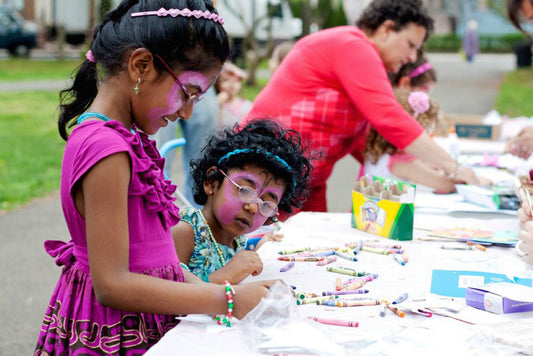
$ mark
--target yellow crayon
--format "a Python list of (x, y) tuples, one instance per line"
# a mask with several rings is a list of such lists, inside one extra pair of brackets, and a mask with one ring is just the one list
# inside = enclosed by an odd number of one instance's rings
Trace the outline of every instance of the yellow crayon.
[(393, 312), (397, 315), (402, 318), (405, 316), (405, 312), (402, 310), (396, 307), (394, 307), (390, 304), (386, 304), (387, 308)]
[(348, 307), (365, 306), (369, 306), (376, 305), (380, 304), (380, 301), (376, 299), (372, 300), (346, 300), (338, 301), (337, 306), (340, 307)]

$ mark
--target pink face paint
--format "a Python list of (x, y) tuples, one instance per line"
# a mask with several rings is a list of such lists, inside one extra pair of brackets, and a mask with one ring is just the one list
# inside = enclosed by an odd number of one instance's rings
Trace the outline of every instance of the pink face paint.
[[(222, 223), (227, 225), (231, 224), (240, 213), (245, 203), (240, 200), (237, 193), (237, 187), (227, 180), (226, 181), (224, 192), (225, 202), (222, 204), (217, 212), (217, 216)], [(237, 182), (242, 179), (249, 180), (255, 184), (257, 195), (261, 196), (268, 192), (272, 192), (280, 199), (283, 193), (281, 188), (270, 186), (263, 189), (265, 178), (252, 173), (242, 171), (230, 175), (229, 177), (233, 180)], [(249, 231), (255, 230), (264, 224), (268, 217), (263, 216), (258, 209), (253, 218), (252, 225)]]
[[(148, 114), (148, 118), (152, 121), (153, 128), (157, 130), (159, 126), (155, 121), (165, 116), (175, 114), (184, 104), (185, 94), (181, 86), (176, 83), (174, 83), (167, 93), (166, 98), (167, 107), (157, 107), (151, 108)], [(198, 72), (190, 71), (184, 71), (179, 77), (180, 81), (186, 86), (199, 88), (202, 93), (206, 91), (209, 86), (209, 82), (205, 76)]]

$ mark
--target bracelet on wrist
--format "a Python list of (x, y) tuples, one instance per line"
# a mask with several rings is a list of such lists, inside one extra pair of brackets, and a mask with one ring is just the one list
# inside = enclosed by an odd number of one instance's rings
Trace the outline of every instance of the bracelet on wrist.
[(463, 169), (463, 166), (456, 164), (455, 170), (447, 176), (451, 179), (456, 179), (458, 175), (460, 175)]
[(226, 315), (216, 315), (214, 316), (214, 320), (220, 325), (225, 325), (228, 327), (232, 326), (231, 325), (231, 321), (233, 314), (233, 309), (234, 305), (233, 296), (235, 293), (235, 291), (229, 282), (226, 280), (224, 283), (225, 292), (227, 304), (228, 309)]

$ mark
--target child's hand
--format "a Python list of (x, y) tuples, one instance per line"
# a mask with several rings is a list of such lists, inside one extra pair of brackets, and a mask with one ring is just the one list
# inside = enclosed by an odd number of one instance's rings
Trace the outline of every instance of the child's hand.
[(518, 247), (524, 254), (522, 258), (525, 262), (529, 264), (533, 264), (533, 227), (532, 214), (531, 209), (527, 201), (523, 201), (520, 208), (517, 213), (517, 215), (520, 221), (520, 229), (518, 237), (521, 241)]
[(254, 250), (255, 251), (257, 251), (265, 242), (272, 241), (280, 242), (284, 236), (285, 235), (273, 232), (268, 232), (270, 233), (266, 233), (257, 244)]
[(233, 297), (234, 301), (234, 305), (233, 314), (236, 318), (241, 319), (259, 303), (263, 297), (265, 297), (269, 291), (270, 287), (278, 281), (276, 280), (270, 280), (268, 281), (262, 281), (250, 283), (234, 286), (235, 292), (236, 292)]
[(263, 264), (258, 254), (254, 251), (240, 250), (235, 255), (228, 263), (226, 266), (212, 274), (224, 273), (225, 277), (223, 280), (228, 280), (230, 283), (235, 284), (239, 283), (249, 275), (255, 276), (261, 273), (263, 268)]

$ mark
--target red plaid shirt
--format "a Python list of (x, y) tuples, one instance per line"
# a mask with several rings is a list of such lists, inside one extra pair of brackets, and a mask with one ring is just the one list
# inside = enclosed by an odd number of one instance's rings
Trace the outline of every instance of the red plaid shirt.
[[(420, 124), (398, 104), (377, 49), (358, 28), (351, 26), (343, 26), (317, 32), (300, 40), (289, 53), (264, 89), (257, 97), (250, 113), (245, 121), (260, 117), (276, 117), (285, 127), (297, 130), (313, 153), (320, 153), (320, 158), (313, 162), (314, 169), (312, 187), (325, 193), (325, 183), (337, 161), (349, 152), (362, 163), (362, 152), (366, 143), (366, 134), (370, 124), (391, 143), (402, 149), (409, 145), (424, 131)], [(313, 203), (313, 191), (307, 202)]]

